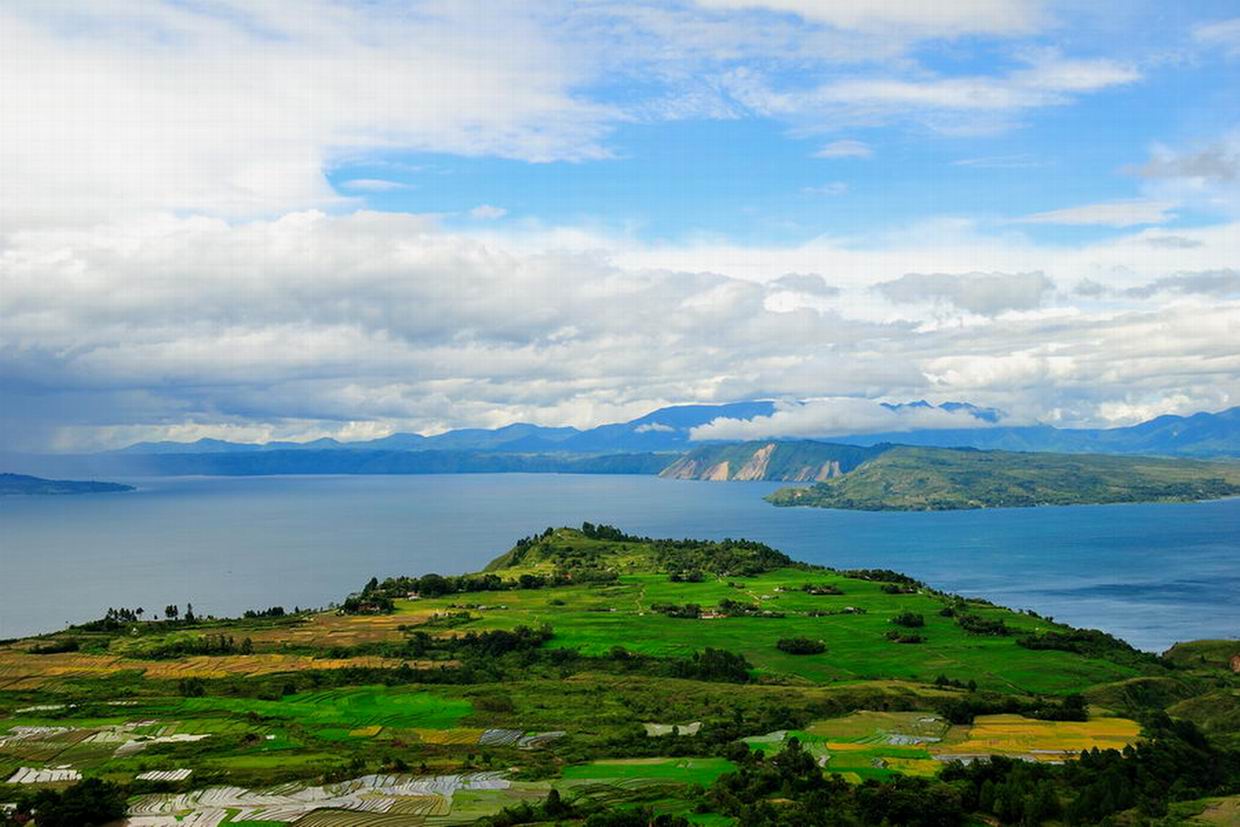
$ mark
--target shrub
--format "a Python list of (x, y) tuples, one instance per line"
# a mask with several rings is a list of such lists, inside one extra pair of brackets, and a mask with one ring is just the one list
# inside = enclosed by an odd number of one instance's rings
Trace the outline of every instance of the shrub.
[(923, 615), (907, 611), (903, 611), (891, 619), (891, 623), (908, 628), (918, 628), (923, 627), (925, 623)]
[(782, 638), (776, 644), (778, 649), (787, 653), (795, 655), (806, 655), (821, 654), (827, 650), (826, 644), (819, 640), (814, 640), (802, 637), (796, 638)]

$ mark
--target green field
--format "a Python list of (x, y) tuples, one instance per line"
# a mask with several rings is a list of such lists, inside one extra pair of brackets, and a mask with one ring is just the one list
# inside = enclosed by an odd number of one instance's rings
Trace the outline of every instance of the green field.
[[(352, 611), (218, 621), (104, 623), (0, 647), (0, 775), (0, 802), (21, 803), (33, 789), (68, 789), (78, 776), (118, 784), (134, 814), (217, 819), (229, 824), (349, 825), (511, 823), (602, 823), (606, 813), (639, 812), (680, 824), (772, 824), (779, 807), (812, 824), (826, 790), (852, 823), (911, 823), (904, 796), (933, 800), (938, 823), (970, 823), (961, 790), (980, 789), (981, 775), (951, 761), (995, 754), (1014, 760), (1005, 782), (1030, 794), (1051, 784), (1064, 807), (1097, 806), (1054, 766), (1088, 748), (1121, 748), (1153, 730), (1163, 745), (1187, 736), (1156, 718), (1163, 712), (1199, 726), (1210, 746), (1186, 746), (1159, 770), (1205, 755), (1175, 787), (1183, 801), (1230, 793), (1226, 747), (1236, 743), (1240, 686), (1230, 669), (1231, 641), (1185, 644), (1160, 660), (1103, 635), (937, 591), (890, 571), (841, 572), (805, 566), (757, 543), (646, 540), (588, 525), (524, 539), (479, 575), (376, 580), (346, 602)], [(176, 771), (189, 776), (169, 782), (138, 777)], [(197, 654), (212, 640), (219, 654)]]

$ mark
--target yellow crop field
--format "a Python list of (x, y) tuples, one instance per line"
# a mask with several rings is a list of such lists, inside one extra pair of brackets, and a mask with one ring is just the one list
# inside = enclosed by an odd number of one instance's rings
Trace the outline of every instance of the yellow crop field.
[(1060, 760), (1065, 753), (1075, 753), (1096, 747), (1100, 749), (1119, 749), (1138, 740), (1140, 728), (1136, 722), (1120, 718), (1100, 718), (1083, 722), (1044, 721), (1025, 718), (1018, 715), (992, 715), (978, 717), (961, 740), (954, 739), (933, 750), (940, 755), (969, 755), (988, 754), (1019, 755), (1048, 760)]
[(483, 729), (462, 728), (444, 729), (419, 729), (413, 730), (423, 742), (432, 744), (445, 745), (465, 745), (477, 743), (484, 731)]
[[(129, 659), (114, 655), (94, 655), (78, 653), (63, 653), (33, 656), (19, 650), (0, 650), (0, 688), (13, 689), (38, 688), (56, 680), (70, 678), (99, 677), (135, 669), (151, 679), (220, 678), (236, 675), (248, 676), (308, 670), (328, 670), (354, 667), (392, 669), (399, 667), (403, 661), (378, 657), (318, 659), (303, 655), (263, 653), (249, 655), (197, 656), (168, 661)], [(410, 666), (414, 668), (431, 665), (411, 661)]]

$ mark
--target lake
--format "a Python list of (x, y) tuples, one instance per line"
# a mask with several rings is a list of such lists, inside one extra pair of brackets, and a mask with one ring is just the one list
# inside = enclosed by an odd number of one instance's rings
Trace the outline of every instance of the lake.
[(939, 588), (1036, 611), (1076, 625), (1101, 628), (1147, 650), (1160, 650), (1179, 640), (1240, 636), (1240, 498), (1197, 504), (1092, 506), (929, 513), (876, 513), (776, 508), (761, 499), (776, 483), (714, 483), (627, 476), (481, 474), (477, 475), (139, 479), (134, 494), (0, 498), (0, 639), (53, 629), (101, 616), (109, 606), (155, 609), (191, 601), (199, 614), (230, 615), (272, 605), (324, 606), (359, 588), (371, 576), (475, 571), (522, 536), (553, 526), (603, 521), (643, 535), (710, 538), (745, 537), (761, 540), (799, 559), (836, 567), (884, 567), (906, 572)]

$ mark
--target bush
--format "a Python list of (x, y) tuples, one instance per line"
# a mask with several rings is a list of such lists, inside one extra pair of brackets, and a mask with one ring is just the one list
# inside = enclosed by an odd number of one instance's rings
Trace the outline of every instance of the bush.
[(908, 628), (918, 628), (923, 627), (925, 623), (923, 615), (907, 611), (903, 611), (891, 619), (891, 623)]
[(821, 654), (827, 650), (826, 644), (819, 640), (797, 637), (799, 638), (782, 638), (776, 644), (778, 649), (787, 653), (795, 655), (806, 655)]

